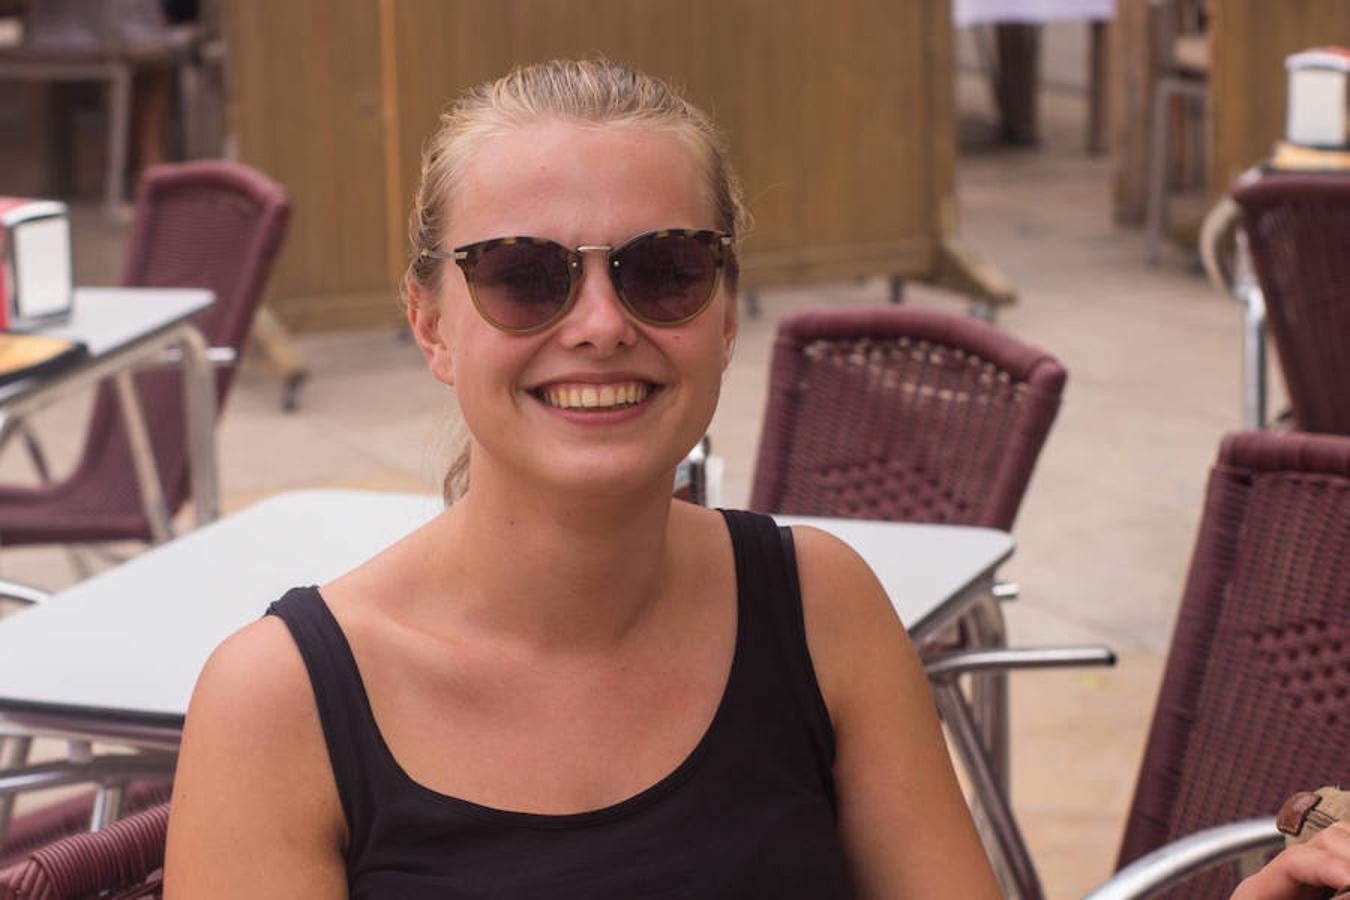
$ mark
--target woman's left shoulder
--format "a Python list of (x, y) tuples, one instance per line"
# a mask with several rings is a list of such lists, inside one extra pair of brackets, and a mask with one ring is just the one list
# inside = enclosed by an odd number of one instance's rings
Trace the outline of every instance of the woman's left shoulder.
[(807, 640), (819, 685), (836, 720), (860, 687), (872, 681), (878, 671), (894, 672), (898, 668), (913, 678), (913, 651), (906, 632), (875, 573), (852, 547), (832, 534), (811, 526), (793, 525), (792, 533)]
[(844, 626), (862, 617), (866, 623), (876, 624), (877, 618), (899, 627), (899, 621), (881, 583), (863, 558), (847, 543), (833, 534), (813, 526), (793, 525), (791, 529), (804, 611), (809, 619), (813, 617), (821, 622)]

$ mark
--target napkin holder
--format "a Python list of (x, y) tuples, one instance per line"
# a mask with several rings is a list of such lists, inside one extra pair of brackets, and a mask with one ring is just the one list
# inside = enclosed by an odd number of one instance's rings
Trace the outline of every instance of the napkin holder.
[(1293, 54), (1284, 61), (1287, 72), (1287, 111), (1285, 141), (1299, 147), (1336, 151), (1350, 150), (1350, 50), (1337, 47), (1320, 47)]
[(18, 330), (63, 322), (69, 317), (73, 302), (73, 260), (71, 235), (67, 207), (61, 202), (0, 196), (0, 330)]

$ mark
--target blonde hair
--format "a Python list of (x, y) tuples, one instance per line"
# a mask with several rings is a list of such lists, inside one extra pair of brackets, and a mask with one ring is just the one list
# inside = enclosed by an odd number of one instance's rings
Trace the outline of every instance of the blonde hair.
[[(412, 256), (402, 283), (404, 303), (414, 303), (420, 289), (421, 296), (436, 296), (444, 264), (420, 252), (437, 248), (449, 222), (451, 198), (459, 185), (465, 165), (484, 139), (545, 119), (585, 125), (620, 125), (668, 133), (685, 142), (698, 161), (713, 203), (715, 227), (731, 236), (734, 245), (724, 272), (724, 282), (734, 296), (738, 282), (737, 250), (750, 224), (739, 181), (728, 163), (724, 139), (710, 118), (661, 80), (602, 58), (585, 60), (558, 60), (520, 67), (502, 77), (470, 89), (441, 115), (439, 128), (424, 150), (419, 184), (409, 222)], [(443, 492), (450, 503), (468, 490), (468, 433), (445, 475)]]

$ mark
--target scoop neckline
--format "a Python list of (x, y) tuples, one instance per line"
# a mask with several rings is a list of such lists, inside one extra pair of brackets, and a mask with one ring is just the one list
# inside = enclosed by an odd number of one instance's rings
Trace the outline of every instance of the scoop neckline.
[(618, 819), (646, 807), (675, 790), (693, 774), (729, 714), (730, 699), (743, 667), (745, 617), (743, 579), (739, 556), (735, 551), (735, 535), (724, 516), (732, 543), (736, 588), (736, 617), (733, 655), (716, 709), (698, 742), (676, 767), (647, 787), (624, 799), (602, 807), (568, 813), (543, 813), (498, 808), (437, 791), (414, 778), (399, 761), (388, 744), (375, 716), (360, 669), (347, 637), (317, 585), (312, 585), (311, 589), (339, 635), (346, 656), (354, 670), (361, 708), (385, 762), (399, 779), (418, 793), (437, 803), (446, 805), (469, 817), (501, 824), (545, 829), (582, 827)]

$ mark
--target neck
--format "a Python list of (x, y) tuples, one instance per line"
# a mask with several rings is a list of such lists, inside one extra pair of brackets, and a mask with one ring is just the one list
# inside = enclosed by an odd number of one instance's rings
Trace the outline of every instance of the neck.
[(484, 471), (474, 471), (470, 491), (449, 510), (435, 534), (429, 565), (448, 568), (446, 585), (455, 585), (459, 618), (463, 625), (539, 646), (598, 649), (619, 644), (661, 599), (669, 577), (668, 531), (673, 503), (668, 485), (657, 484), (636, 492), (596, 495), (595, 491), (550, 492)]

